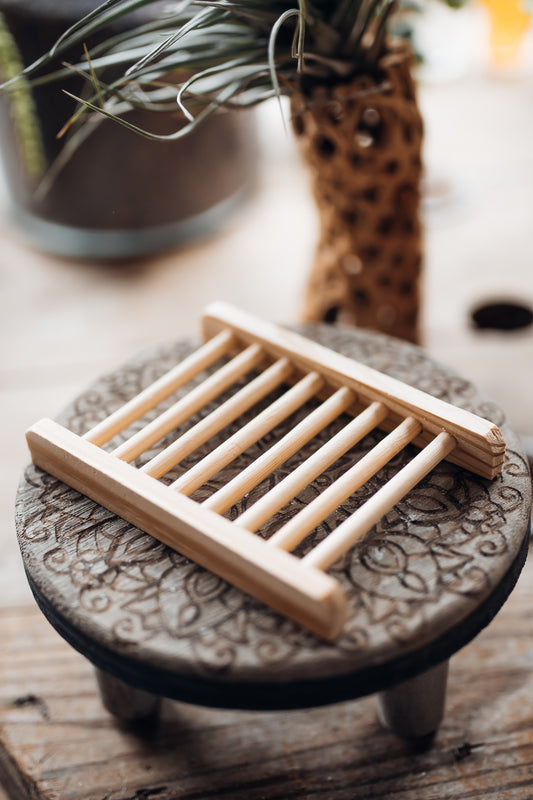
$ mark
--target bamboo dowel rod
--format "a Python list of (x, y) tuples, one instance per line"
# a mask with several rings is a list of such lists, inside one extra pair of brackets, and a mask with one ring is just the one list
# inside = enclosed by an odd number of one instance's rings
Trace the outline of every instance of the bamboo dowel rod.
[(138, 394), (83, 435), (84, 439), (100, 447), (109, 441), (146, 413), (218, 360), (227, 353), (234, 340), (234, 334), (226, 329), (195, 351), (149, 386)]
[(319, 524), (325, 519), (342, 503), (374, 475), (418, 435), (421, 429), (420, 423), (412, 418), (407, 418), (345, 473), (319, 495), (273, 535), (268, 541), (270, 545), (279, 547), (285, 550), (292, 550)]
[(254, 504), (236, 520), (237, 524), (251, 531), (255, 531), (278, 511), (294, 498), (297, 494), (382, 422), (387, 415), (387, 409), (383, 404), (375, 402), (357, 416), (338, 433), (272, 489)]
[(309, 373), (283, 395), (227, 440), (169, 486), (184, 494), (189, 495), (266, 434), (282, 421), (292, 414), (319, 391), (325, 383), (317, 373)]
[(203, 381), (150, 423), (127, 440), (113, 451), (113, 455), (125, 461), (132, 461), (142, 453), (232, 385), (240, 378), (260, 363), (264, 357), (264, 352), (259, 344), (254, 344), (247, 348)]
[(160, 477), (165, 474), (186, 457), (246, 411), (280, 385), (290, 374), (294, 370), (291, 363), (286, 357), (277, 361), (210, 414), (195, 425), (141, 468), (142, 471), (156, 478)]
[(454, 437), (443, 431), (408, 464), (392, 478), (370, 499), (335, 530), (304, 557), (303, 564), (326, 570), (343, 554), (365, 535), (372, 527), (453, 450), (457, 443)]
[(355, 399), (353, 392), (344, 387), (337, 391), (312, 412), (279, 441), (263, 454), (232, 480), (205, 501), (203, 506), (219, 513), (223, 513), (282, 464), (342, 413), (348, 409)]

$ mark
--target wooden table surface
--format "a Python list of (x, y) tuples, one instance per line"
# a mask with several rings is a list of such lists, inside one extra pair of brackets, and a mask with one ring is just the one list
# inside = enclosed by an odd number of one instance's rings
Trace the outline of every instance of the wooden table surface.
[(481, 800), (531, 800), (533, 789), (533, 643), (531, 635), (531, 606), (533, 602), (533, 563), (530, 559), (514, 593), (491, 625), (451, 661), (446, 715), (431, 749), (418, 751), (407, 742), (391, 735), (378, 724), (374, 697), (309, 710), (274, 713), (223, 711), (165, 702), (159, 726), (138, 732), (120, 728), (101, 705), (90, 665), (55, 634), (33, 607), (7, 608), (0, 611), (0, 635), (11, 656), (0, 662), (0, 757), (12, 791), (10, 800), (227, 800)]
[[(176, 251), (135, 263), (94, 264), (56, 258), (29, 248), (10, 224), (3, 195), (0, 206), (0, 271), (1, 315), (0, 404), (3, 422), (0, 441), (0, 502), (2, 559), (0, 563), (0, 608), (5, 619), (31, 618), (28, 636), (35, 636), (35, 647), (47, 641), (46, 623), (34, 615), (14, 536), (13, 503), (20, 472), (27, 459), (23, 430), (41, 416), (55, 416), (67, 400), (96, 377), (138, 351), (194, 332), (201, 309), (213, 299), (227, 300), (274, 321), (297, 322), (303, 286), (315, 239), (315, 213), (307, 188), (307, 179), (281, 124), (275, 103), (260, 110), (262, 155), (257, 189), (219, 234)], [(506, 297), (533, 305), (531, 267), (533, 208), (533, 74), (504, 79), (475, 68), (459, 79), (421, 85), (420, 99), (426, 122), (427, 199), (425, 212), (426, 258), (424, 297), (424, 341), (430, 353), (472, 379), (505, 409), (516, 431), (533, 436), (532, 392), (533, 328), (507, 333), (475, 332), (470, 325), (470, 309), (481, 300)], [(81, 693), (87, 693), (86, 667), (75, 653), (64, 657), (73, 665), (73, 687), (79, 677)], [(449, 758), (454, 762), (449, 780), (467, 780), (469, 760)], [(292, 758), (294, 739), (283, 750), (288, 769), (298, 769)], [(0, 664), (6, 669), (11, 655), (2, 637), (0, 647)], [(526, 753), (518, 747), (513, 756), (522, 770)], [(369, 721), (362, 732), (367, 737), (380, 735)], [(533, 668), (533, 656), (524, 643), (523, 655)], [(0, 704), (13, 702), (3, 687)], [(411, 781), (423, 781), (424, 765)], [(128, 797), (103, 792), (90, 797)], [(34, 693), (29, 675), (26, 694)], [(528, 719), (533, 727), (533, 705)], [(306, 747), (304, 734), (298, 747)], [(305, 715), (298, 724), (305, 729)]]

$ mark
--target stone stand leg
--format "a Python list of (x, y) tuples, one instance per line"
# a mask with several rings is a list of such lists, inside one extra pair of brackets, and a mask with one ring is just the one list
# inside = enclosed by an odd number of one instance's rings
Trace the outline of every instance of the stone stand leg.
[(108, 711), (120, 720), (130, 722), (155, 716), (159, 710), (161, 699), (160, 697), (133, 687), (105, 672), (96, 668), (95, 672), (102, 703)]
[(418, 738), (428, 736), (436, 731), (444, 715), (444, 710), (448, 669), (448, 661), (444, 661), (439, 665), (378, 695), (378, 706), (381, 722), (394, 733), (403, 738)]

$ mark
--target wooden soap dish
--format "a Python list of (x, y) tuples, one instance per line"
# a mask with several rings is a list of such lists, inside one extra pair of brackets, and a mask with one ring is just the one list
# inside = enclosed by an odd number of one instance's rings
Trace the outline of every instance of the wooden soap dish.
[[(129, 522), (326, 639), (333, 640), (344, 626), (346, 599), (339, 582), (324, 572), (363, 536), (444, 458), (488, 479), (495, 478), (504, 463), (505, 445), (500, 429), (483, 418), (453, 406), (285, 329), (256, 319), (226, 304), (213, 304), (203, 316), (204, 345), (81, 437), (52, 420), (43, 419), (26, 432), (33, 463)], [(254, 532), (377, 426), (388, 434), (332, 484), (266, 540)], [(301, 558), (290, 553), (333, 511), (411, 442), (422, 450), (347, 519)], [(313, 397), (321, 403), (279, 441), (202, 503), (189, 496)], [(342, 413), (352, 417), (340, 431), (233, 521), (222, 515)], [(284, 393), (171, 484), (160, 480), (199, 447), (281, 386), (286, 386)], [(135, 460), (246, 376), (250, 379), (229, 398), (140, 467), (134, 465)], [(204, 380), (111, 451), (102, 448), (217, 361), (221, 362)]]

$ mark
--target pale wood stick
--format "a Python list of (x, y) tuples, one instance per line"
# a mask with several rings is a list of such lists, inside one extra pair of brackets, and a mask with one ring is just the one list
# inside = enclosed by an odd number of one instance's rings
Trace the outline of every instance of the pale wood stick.
[(114, 450), (113, 455), (125, 461), (132, 461), (142, 453), (232, 385), (240, 378), (260, 363), (266, 357), (260, 345), (255, 344), (248, 347), (176, 402), (172, 406)]
[(306, 567), (293, 555), (265, 546), (264, 539), (234, 526), (229, 520), (202, 507), (191, 499), (169, 490), (167, 486), (74, 434), (51, 420), (44, 419), (27, 431), (28, 444), (35, 464), (138, 527), (226, 580), (327, 639), (334, 639), (342, 629), (346, 607), (346, 598), (337, 580), (321, 571)]
[(204, 502), (204, 506), (219, 513), (224, 512), (289, 458), (342, 413), (348, 409), (355, 399), (352, 391), (342, 387), (307, 416), (279, 441), (244, 470)]
[(189, 495), (266, 434), (282, 421), (292, 414), (319, 391), (325, 383), (317, 373), (309, 373), (283, 395), (217, 448), (170, 485), (174, 489), (184, 494)]
[(387, 414), (387, 409), (383, 404), (376, 402), (362, 412), (317, 451), (237, 518), (236, 524), (254, 532), (265, 522), (288, 503), (304, 488), (375, 428), (384, 418)]
[(307, 371), (319, 371), (329, 383), (350, 387), (364, 404), (378, 400), (388, 406), (390, 413), (382, 426), (388, 431), (404, 418), (411, 416), (422, 422), (423, 432), (414, 443), (423, 448), (430, 438), (445, 429), (456, 438), (458, 445), (448, 457), (450, 461), (490, 479), (499, 474), (504, 462), (505, 444), (501, 431), (491, 422), (463, 409), (454, 406), (365, 365), (330, 350), (291, 331), (260, 320), (227, 304), (217, 303), (209, 306), (202, 320), (204, 337), (209, 338), (224, 328), (231, 328), (242, 341), (261, 342), (269, 353), (277, 357), (288, 356), (298, 368)]
[(347, 471), (281, 528), (268, 540), (269, 544), (287, 550), (293, 549), (321, 522), (386, 464), (417, 436), (420, 430), (420, 423), (412, 418), (408, 418), (373, 448)]
[(103, 445), (176, 391), (205, 369), (209, 367), (228, 352), (234, 340), (234, 334), (228, 330), (224, 330), (190, 355), (129, 401), (84, 434), (83, 438), (99, 446)]
[(392, 478), (371, 498), (305, 556), (303, 561), (306, 565), (325, 570), (358, 541), (392, 508), (451, 452), (456, 445), (456, 439), (448, 433), (443, 431), (410, 462)]
[(288, 359), (282, 358), (277, 361), (202, 420), (195, 425), (141, 468), (143, 472), (157, 478), (165, 474), (188, 455), (233, 421), (286, 380), (294, 369)]

